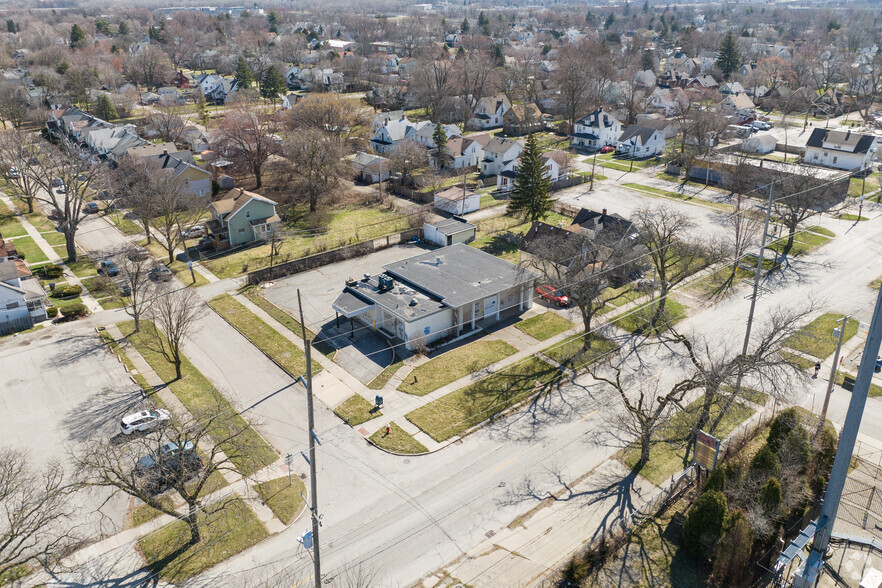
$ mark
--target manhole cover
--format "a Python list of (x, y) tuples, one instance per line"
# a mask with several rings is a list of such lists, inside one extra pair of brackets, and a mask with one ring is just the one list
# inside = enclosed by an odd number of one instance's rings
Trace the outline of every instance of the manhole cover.
[(406, 459), (402, 462), (405, 464), (409, 464), (411, 460), (410, 459)]
[(303, 481), (304, 480), (307, 478), (307, 475), (303, 473), (301, 475), (300, 473), (300, 477)]
[(488, 539), (493, 537), (495, 535), (495, 531), (491, 531), (488, 531), (485, 535)]

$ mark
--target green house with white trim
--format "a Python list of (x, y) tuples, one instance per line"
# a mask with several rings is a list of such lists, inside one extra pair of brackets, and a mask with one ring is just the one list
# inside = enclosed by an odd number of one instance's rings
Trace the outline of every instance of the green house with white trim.
[(256, 240), (266, 239), (281, 223), (280, 217), (276, 214), (276, 202), (258, 194), (238, 189), (215, 201), (208, 207), (213, 219), (207, 225), (209, 236), (215, 249), (220, 250), (247, 244)]

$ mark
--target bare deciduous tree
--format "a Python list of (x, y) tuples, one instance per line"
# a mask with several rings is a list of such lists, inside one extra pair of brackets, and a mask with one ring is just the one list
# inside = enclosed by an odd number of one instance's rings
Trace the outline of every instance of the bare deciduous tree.
[(137, 84), (152, 88), (168, 83), (174, 73), (174, 67), (165, 51), (157, 44), (151, 43), (133, 54), (126, 61), (124, 67), (126, 75)]
[(154, 350), (162, 354), (164, 358), (175, 366), (176, 378), (181, 379), (182, 347), (185, 340), (194, 330), (196, 321), (204, 310), (204, 305), (193, 290), (185, 287), (170, 284), (159, 289), (148, 312), (149, 318), (153, 321), (155, 328), (149, 330), (148, 335), (149, 343)]
[(777, 179), (774, 186), (774, 196), (772, 208), (772, 218), (787, 229), (787, 240), (781, 253), (786, 256), (792, 249), (796, 233), (801, 225), (807, 220), (843, 205), (844, 195), (838, 195), (825, 184), (820, 173), (816, 168), (802, 167), (800, 173), (788, 175)]
[(603, 93), (609, 82), (613, 69), (608, 49), (601, 44), (591, 41), (583, 41), (579, 43), (566, 45), (560, 48), (557, 66), (551, 77), (551, 82), (558, 91), (566, 120), (572, 129), (575, 122), (590, 110), (599, 107)]
[(157, 107), (158, 112), (151, 114), (148, 118), (148, 125), (157, 132), (162, 140), (173, 143), (177, 143), (180, 139), (187, 125), (181, 114), (183, 110), (181, 106), (170, 101), (161, 100)]
[(11, 124), (13, 128), (18, 129), (27, 120), (30, 107), (27, 94), (23, 85), (17, 83), (7, 82), (0, 85), (0, 119), (5, 130), (7, 121)]
[[(35, 169), (32, 162), (37, 155), (39, 148), (39, 140), (36, 135), (23, 132), (18, 129), (0, 134), (0, 158), (7, 167), (7, 191), (9, 195), (19, 200), (26, 205), (28, 214), (34, 212), (34, 202), (39, 193), (40, 185), (34, 173)], [(15, 167), (15, 174), (11, 171)]]
[(364, 133), (371, 120), (368, 112), (359, 101), (342, 97), (331, 92), (323, 94), (311, 94), (298, 102), (287, 113), (287, 126), (293, 131), (312, 129), (321, 131), (341, 141), (349, 140)]
[(139, 332), (141, 317), (146, 315), (150, 309), (158, 292), (157, 283), (151, 279), (150, 272), (152, 265), (152, 259), (131, 245), (119, 251), (116, 257), (120, 273), (120, 281), (129, 290), (124, 310), (133, 319), (135, 332)]
[(255, 178), (255, 188), (261, 188), (263, 168), (270, 156), (280, 151), (280, 141), (276, 134), (280, 126), (276, 115), (264, 114), (258, 104), (249, 100), (239, 100), (228, 106), (224, 119), (216, 131), (217, 147), (222, 153), (250, 169)]
[(338, 186), (341, 179), (351, 173), (350, 163), (342, 158), (345, 154), (339, 141), (333, 139), (325, 132), (312, 128), (290, 135), (284, 147), (284, 155), (291, 162), (293, 171), (292, 180), (296, 186), (295, 192), (303, 195), (308, 203), (311, 212), (316, 211), (320, 199)]
[(7, 573), (20, 566), (26, 566), (34, 562), (47, 565), (67, 552), (77, 542), (72, 523), (74, 511), (69, 498), (76, 488), (67, 481), (61, 463), (49, 463), (41, 472), (33, 467), (30, 455), (25, 451), (3, 446), (0, 450), (0, 578), (6, 578)]

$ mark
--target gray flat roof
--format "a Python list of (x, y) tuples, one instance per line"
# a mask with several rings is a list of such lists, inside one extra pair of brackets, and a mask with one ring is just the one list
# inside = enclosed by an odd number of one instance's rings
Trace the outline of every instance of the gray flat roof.
[(462, 232), (476, 229), (476, 225), (460, 219), (454, 218), (448, 218), (435, 222), (427, 223), (434, 227), (440, 233), (446, 235), (453, 235)]
[(533, 280), (538, 277), (535, 273), (465, 244), (456, 244), (433, 251), (430, 251), (402, 261), (384, 266), (386, 272), (427, 292), (438, 297), (447, 305), (455, 308)]
[[(391, 290), (380, 290), (378, 276), (371, 276), (346, 287), (343, 293), (335, 300), (333, 307), (338, 311), (349, 317), (358, 315), (367, 310), (375, 304), (380, 306), (399, 317), (409, 322), (423, 318), (446, 309), (445, 305), (408, 285), (395, 281), (394, 286)], [(410, 303), (415, 300), (415, 304)]]

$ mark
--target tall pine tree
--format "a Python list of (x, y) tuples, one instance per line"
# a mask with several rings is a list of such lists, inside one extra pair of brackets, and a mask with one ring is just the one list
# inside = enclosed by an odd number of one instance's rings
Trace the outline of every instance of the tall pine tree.
[(720, 45), (718, 55), (715, 63), (727, 80), (733, 73), (738, 70), (741, 64), (741, 55), (737, 40), (732, 31), (728, 31)]
[(550, 196), (551, 181), (547, 174), (542, 158), (541, 149), (533, 133), (527, 137), (525, 148), (521, 154), (508, 209), (509, 214), (523, 214), (526, 219), (532, 222), (545, 218), (551, 210), (552, 200)]
[(82, 28), (78, 24), (74, 24), (71, 28), (70, 35), (70, 47), (74, 49), (80, 47), (83, 43), (85, 39), (85, 34)]
[(438, 168), (443, 169), (449, 165), (450, 155), (449, 151), (447, 148), (448, 136), (440, 123), (435, 126), (432, 137), (435, 146), (432, 151), (433, 153), (433, 157)]
[(107, 94), (102, 94), (97, 98), (93, 113), (99, 118), (106, 121), (111, 121), (119, 117), (114, 105)]
[(280, 94), (285, 91), (287, 87), (285, 79), (275, 66), (270, 66), (264, 74), (261, 81), (260, 89), (261, 95), (265, 98), (271, 100), (274, 104)]
[(249, 89), (254, 81), (254, 76), (251, 69), (243, 56), (239, 56), (235, 72), (234, 77), (241, 89)]

